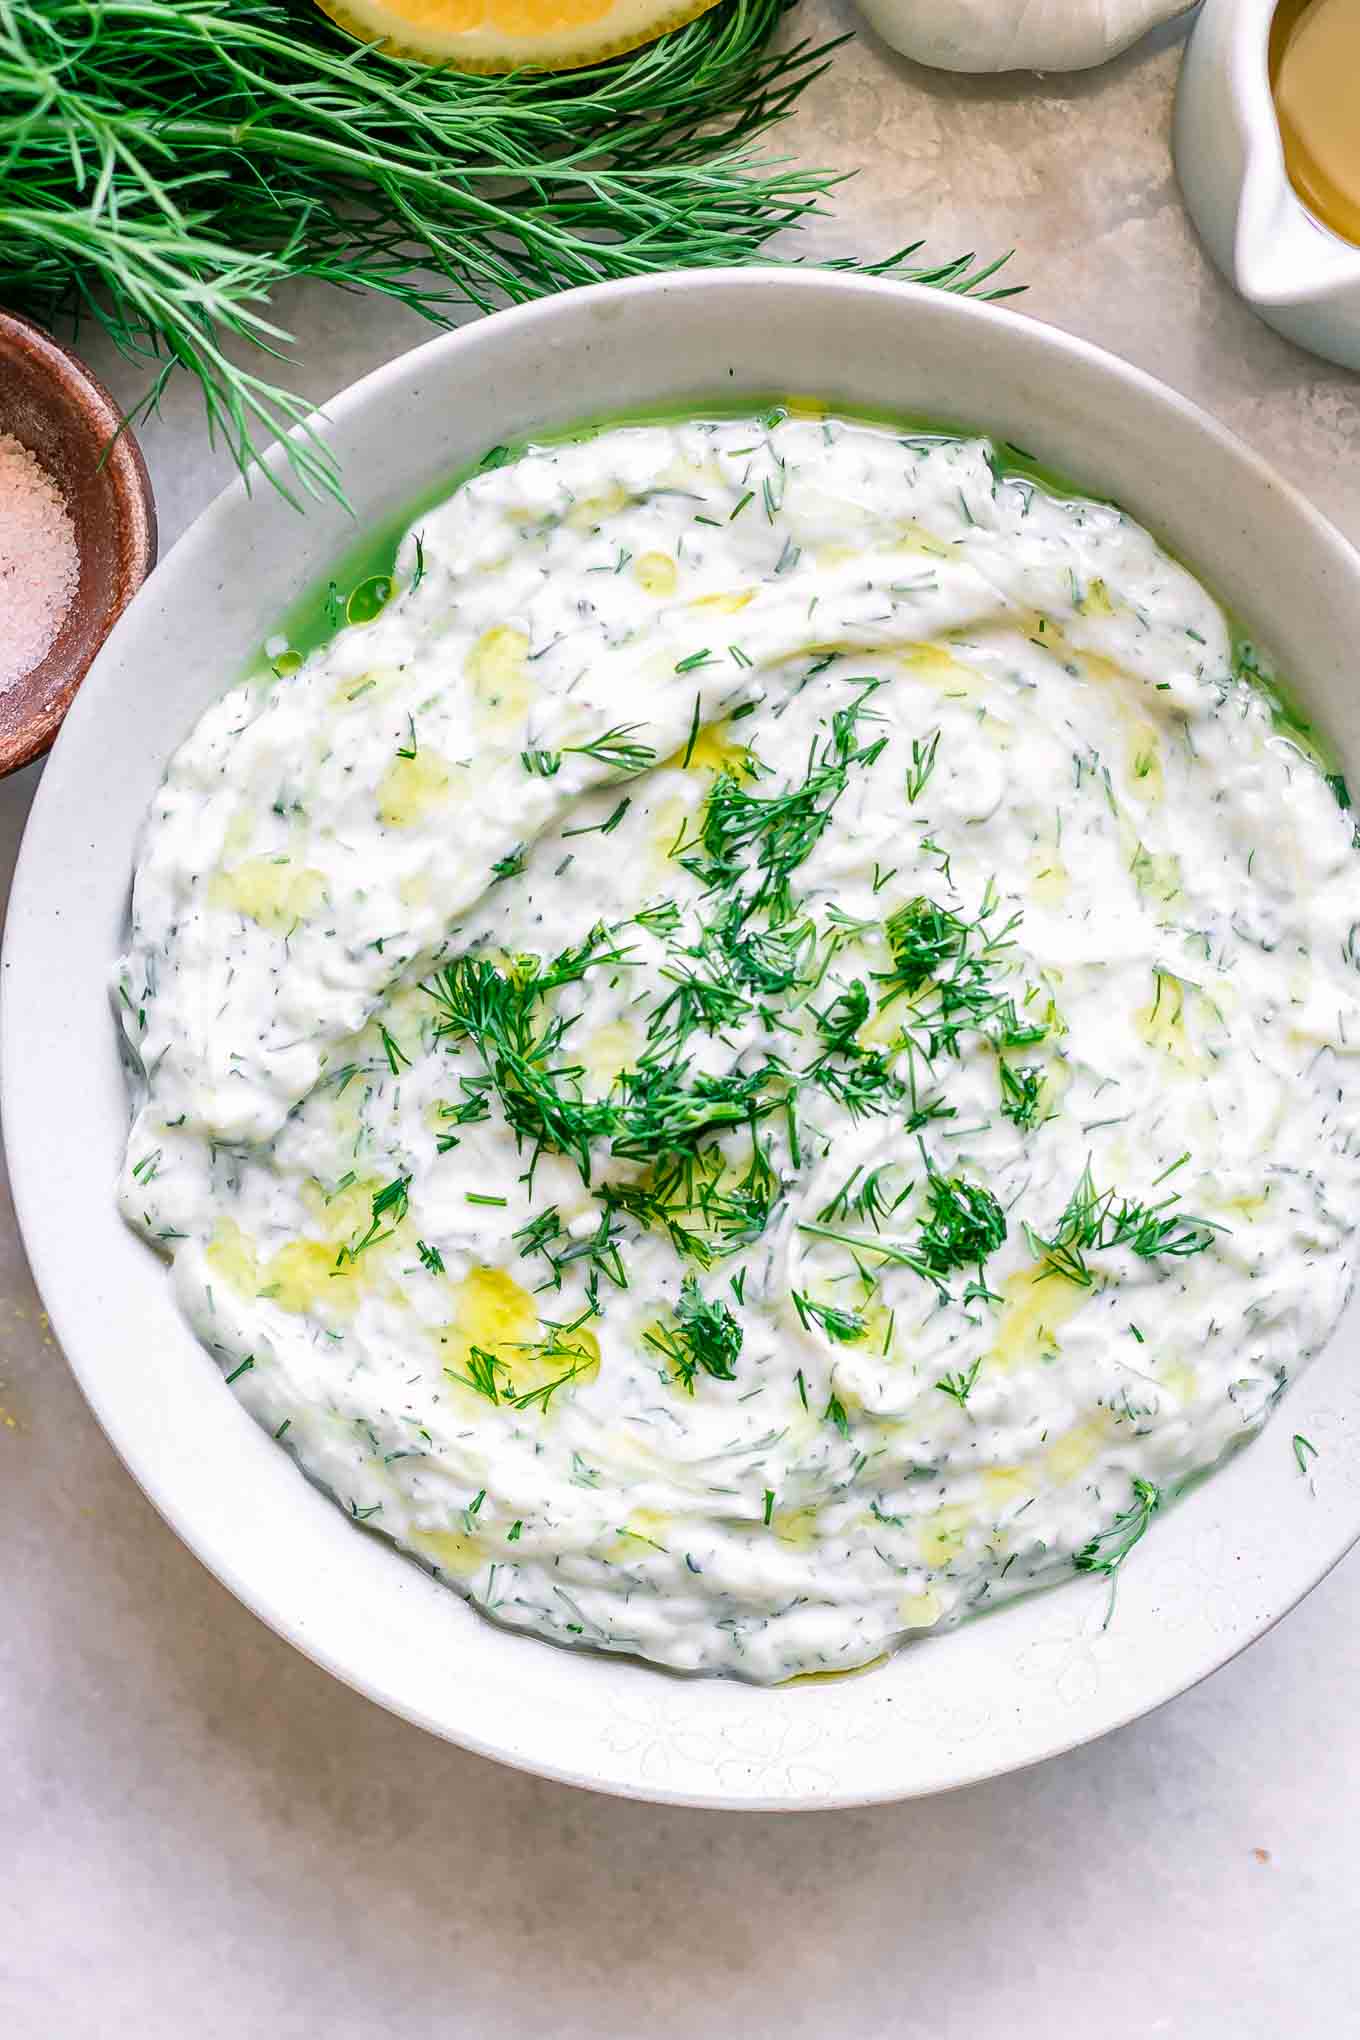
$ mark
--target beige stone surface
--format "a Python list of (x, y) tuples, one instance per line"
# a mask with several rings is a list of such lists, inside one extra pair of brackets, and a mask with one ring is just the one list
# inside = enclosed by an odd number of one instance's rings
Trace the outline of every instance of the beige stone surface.
[[(801, 1817), (724, 1816), (616, 1803), (509, 1773), (433, 1741), (346, 1691), (259, 1626), (178, 1546), (107, 1449), (52, 1344), (6, 1209), (0, 1216), (0, 2028), (6, 2040), (420, 2040), (443, 2035), (665, 2040), (726, 2029), (754, 2040), (1043, 2040), (1070, 2032), (1117, 2040), (1330, 2040), (1354, 2029), (1355, 1831), (1360, 1808), (1360, 1561), (1353, 1557), (1250, 1654), (1154, 1718), (1044, 1769), (915, 1806)], [(807, 241), (812, 253), (871, 256), (923, 235), (932, 254), (1016, 252), (1008, 274), (1030, 286), (1015, 307), (1108, 346), (1159, 375), (1237, 429), (1360, 541), (1360, 379), (1310, 361), (1265, 330), (1211, 272), (1180, 209), (1167, 146), (1179, 37), (1166, 32), (1104, 71), (1075, 79), (946, 79), (909, 66), (866, 38), (842, 50), (783, 139), (804, 159), (862, 169)], [(284, 311), (303, 342), (294, 382), (319, 400), (426, 331), (407, 314), (315, 293), (294, 293)], [(144, 435), (168, 543), (227, 477), (226, 461), (205, 453), (189, 391), (176, 389)], [(7, 877), (34, 780), (32, 772), (0, 785), (0, 871)], [(794, 18), (803, 33), (850, 26), (847, 0), (813, 0)], [(93, 346), (90, 354), (130, 400), (139, 377)], [(31, 1082), (80, 1084), (80, 1071), (33, 1070)]]

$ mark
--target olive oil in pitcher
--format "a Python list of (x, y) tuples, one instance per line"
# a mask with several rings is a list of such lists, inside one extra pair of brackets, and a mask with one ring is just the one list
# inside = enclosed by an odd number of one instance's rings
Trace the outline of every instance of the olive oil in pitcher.
[(1273, 21), (1270, 46), (1270, 77), (1289, 178), (1297, 194), (1315, 218), (1337, 235), (1360, 247), (1360, 0), (1282, 0)]

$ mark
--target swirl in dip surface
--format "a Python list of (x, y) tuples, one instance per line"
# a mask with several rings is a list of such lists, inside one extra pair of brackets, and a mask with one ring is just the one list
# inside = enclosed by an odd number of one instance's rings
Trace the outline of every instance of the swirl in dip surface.
[(128, 1219), (170, 1256), (181, 1306), (247, 1408), (354, 1517), (394, 1539), (497, 1619), (563, 1642), (761, 1681), (865, 1665), (903, 1640), (1073, 1571), (1114, 1571), (1176, 1487), (1250, 1435), (1335, 1322), (1348, 1287), (1357, 1181), (1355, 859), (1343, 790), (1282, 724), (1209, 595), (1127, 516), (1008, 471), (988, 442), (785, 415), (610, 429), (480, 471), (402, 542), (391, 601), (286, 674), (233, 687), (176, 752), (146, 828), (117, 988), (136, 1101), (120, 1195)]

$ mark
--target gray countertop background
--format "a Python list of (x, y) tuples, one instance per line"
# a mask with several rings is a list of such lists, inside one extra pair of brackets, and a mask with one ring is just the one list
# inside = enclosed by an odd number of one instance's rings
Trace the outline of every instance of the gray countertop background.
[[(723, 1815), (612, 1801), (512, 1773), (434, 1741), (349, 1692), (261, 1627), (177, 1544), (116, 1461), (84, 1406), (47, 1331), (6, 1203), (0, 1216), (0, 2033), (8, 2040), (312, 2040), (425, 2040), (425, 2035), (674, 2040), (722, 2028), (751, 2040), (983, 2040), (1097, 2034), (1104, 2040), (1336, 2040), (1357, 2030), (1355, 1834), (1360, 1813), (1360, 1558), (1352, 1554), (1295, 1614), (1241, 1659), (1154, 1717), (1048, 1766), (929, 1802), (807, 1816)], [(841, 51), (779, 142), (810, 162), (861, 168), (808, 252), (873, 256), (923, 234), (933, 255), (1017, 249), (1018, 314), (1056, 322), (1148, 368), (1235, 428), (1360, 541), (1360, 379), (1308, 360), (1259, 325), (1209, 269), (1180, 208), (1167, 143), (1179, 38), (1170, 30), (1105, 70), (1076, 79), (955, 80), (915, 69), (865, 37)], [(413, 315), (321, 292), (297, 293), (283, 307), (302, 344), (293, 383), (318, 401), (429, 332)], [(141, 435), (158, 494), (164, 551), (228, 477), (227, 461), (205, 450), (193, 395), (181, 387)], [(7, 884), (37, 768), (0, 784), (0, 869)], [(849, 26), (848, 0), (810, 0), (794, 19), (803, 33)], [(140, 379), (93, 343), (87, 355), (127, 402)]]

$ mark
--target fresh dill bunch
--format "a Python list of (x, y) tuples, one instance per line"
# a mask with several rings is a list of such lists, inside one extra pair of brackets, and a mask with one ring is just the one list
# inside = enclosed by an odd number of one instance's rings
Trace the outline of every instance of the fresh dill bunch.
[[(0, 0), (0, 295), (44, 320), (92, 315), (124, 353), (152, 365), (151, 386), (133, 416), (153, 408), (176, 367), (198, 380), (208, 424), (247, 473), (271, 439), (282, 440), (283, 461), (265, 470), (282, 493), (344, 496), (334, 456), (308, 422), (311, 406), (260, 371), (292, 343), (269, 309), (278, 286), (300, 278), (382, 293), (439, 324), (467, 304), (485, 310), (593, 281), (764, 259), (770, 237), (818, 212), (839, 177), (751, 151), (825, 68), (835, 44), (766, 47), (792, 0), (731, 0), (646, 48), (576, 72), (478, 77), (401, 61), (345, 35), (308, 0)], [(977, 289), (995, 273), (966, 257), (931, 268), (912, 266), (913, 246), (864, 269), (959, 290)]]

